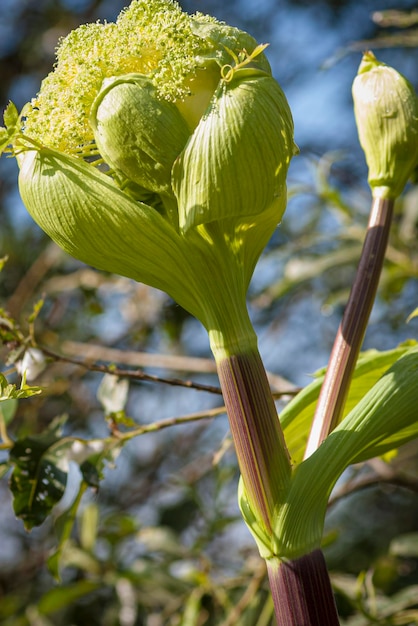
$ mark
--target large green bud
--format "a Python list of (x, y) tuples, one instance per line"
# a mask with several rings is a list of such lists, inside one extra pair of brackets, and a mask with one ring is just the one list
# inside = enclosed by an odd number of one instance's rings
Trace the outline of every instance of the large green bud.
[(377, 60), (371, 52), (365, 52), (353, 85), (354, 109), (360, 142), (365, 154), (369, 171), (368, 180), (374, 197), (395, 198), (399, 196), (418, 165), (418, 98), (412, 86), (399, 72)]
[[(185, 231), (198, 225), (233, 217), (240, 218), (258, 215), (267, 210), (275, 199), (286, 194), (286, 178), (288, 166), (294, 151), (292, 119), (283, 92), (271, 75), (258, 68), (243, 68), (232, 71), (229, 80), (222, 80), (209, 106), (186, 147), (175, 164), (173, 175), (174, 190), (178, 199), (180, 227)], [(276, 224), (280, 219), (282, 214), (276, 214)]]

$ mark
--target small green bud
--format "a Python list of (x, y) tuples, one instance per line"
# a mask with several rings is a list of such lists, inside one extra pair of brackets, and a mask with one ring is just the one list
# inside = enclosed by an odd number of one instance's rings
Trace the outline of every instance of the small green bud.
[(378, 61), (371, 52), (365, 52), (353, 85), (354, 109), (360, 142), (365, 154), (369, 171), (368, 180), (374, 197), (395, 198), (400, 195), (418, 163), (418, 99), (412, 85), (396, 70)]
[(188, 126), (174, 104), (157, 97), (157, 91), (151, 80), (144, 75), (134, 74), (106, 80), (96, 99), (91, 110), (90, 120), (99, 152), (108, 165), (125, 178), (155, 193), (171, 195), (171, 171), (174, 161), (183, 149), (189, 137)]

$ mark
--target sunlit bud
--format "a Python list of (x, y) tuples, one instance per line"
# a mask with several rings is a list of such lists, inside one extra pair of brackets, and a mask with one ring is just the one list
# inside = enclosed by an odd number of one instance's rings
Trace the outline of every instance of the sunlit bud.
[(151, 80), (144, 75), (135, 74), (106, 80), (94, 103), (90, 118), (99, 152), (109, 166), (124, 178), (134, 182), (149, 190), (161, 194), (171, 194), (171, 171), (174, 161), (183, 149), (189, 137), (187, 124), (174, 104), (158, 97), (156, 89)]
[[(173, 185), (178, 200), (180, 228), (186, 231), (191, 227), (233, 217), (238, 218), (258, 215), (269, 208), (275, 200), (286, 193), (286, 177), (290, 160), (297, 150), (293, 140), (293, 121), (287, 101), (280, 87), (272, 76), (257, 68), (250, 67), (224, 68), (224, 77), (208, 108), (179, 159), (175, 163), (173, 173)], [(282, 217), (276, 214), (276, 224)], [(285, 203), (281, 203), (284, 210)]]
[(395, 198), (400, 195), (418, 163), (418, 103), (417, 96), (411, 84), (396, 70), (378, 61), (371, 52), (365, 52), (353, 85), (354, 109), (360, 142), (365, 154), (369, 171), (368, 180), (374, 197)]

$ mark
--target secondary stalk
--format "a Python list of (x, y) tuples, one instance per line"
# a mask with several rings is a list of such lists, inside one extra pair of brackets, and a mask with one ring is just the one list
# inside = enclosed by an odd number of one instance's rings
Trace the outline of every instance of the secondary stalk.
[(318, 402), (305, 454), (305, 459), (314, 452), (339, 422), (343, 411), (353, 372), (363, 340), (375, 297), (385, 255), (393, 211), (394, 201), (390, 199), (375, 198), (372, 203), (370, 218), (357, 272), (345, 311), (336, 336)]

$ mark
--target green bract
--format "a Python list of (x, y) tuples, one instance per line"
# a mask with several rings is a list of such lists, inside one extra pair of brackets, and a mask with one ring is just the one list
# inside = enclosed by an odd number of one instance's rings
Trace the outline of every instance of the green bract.
[(394, 69), (378, 61), (370, 51), (364, 54), (353, 86), (354, 109), (360, 142), (365, 154), (369, 170), (368, 180), (374, 197), (389, 198), (397, 198), (402, 192), (406, 183), (418, 165), (418, 99), (412, 85)]
[[(392, 449), (416, 438), (418, 430), (417, 410), (418, 390), (417, 384), (418, 360), (418, 352), (416, 348), (411, 348), (386, 371), (315, 452), (295, 469), (286, 505), (280, 509), (276, 522), (276, 541), (275, 552), (293, 558), (319, 546), (328, 499), (338, 478), (349, 465), (361, 462)], [(309, 524), (302, 522), (309, 517)]]
[[(119, 273), (161, 289), (175, 296), (182, 294), (184, 305), (193, 311), (196, 307), (193, 297), (187, 295), (196, 288), (192, 271), (181, 247), (180, 239), (158, 212), (146, 205), (134, 200), (120, 189), (112, 179), (80, 159), (48, 148), (37, 150), (27, 150), (19, 157), (20, 165), (19, 187), (22, 199), (31, 214), (41, 227), (60, 247), (73, 256), (102, 270)], [(183, 270), (179, 276), (177, 269), (179, 265)], [(137, 262), (140, 255), (141, 263)]]
[(134, 0), (114, 24), (92, 24), (80, 27), (60, 43), (55, 70), (43, 81), (39, 95), (24, 110), (22, 132), (6, 130), (20, 167), (19, 186), (24, 203), (35, 220), (60, 246), (77, 258), (98, 268), (125, 275), (166, 291), (184, 307), (201, 320), (215, 338), (220, 327), (229, 327), (231, 337), (245, 335), (248, 322), (244, 298), (256, 261), (280, 220), (286, 206), (286, 173), (296, 148), (293, 139), (293, 122), (285, 96), (273, 77), (262, 46), (249, 35), (201, 14), (190, 17), (172, 0)]

